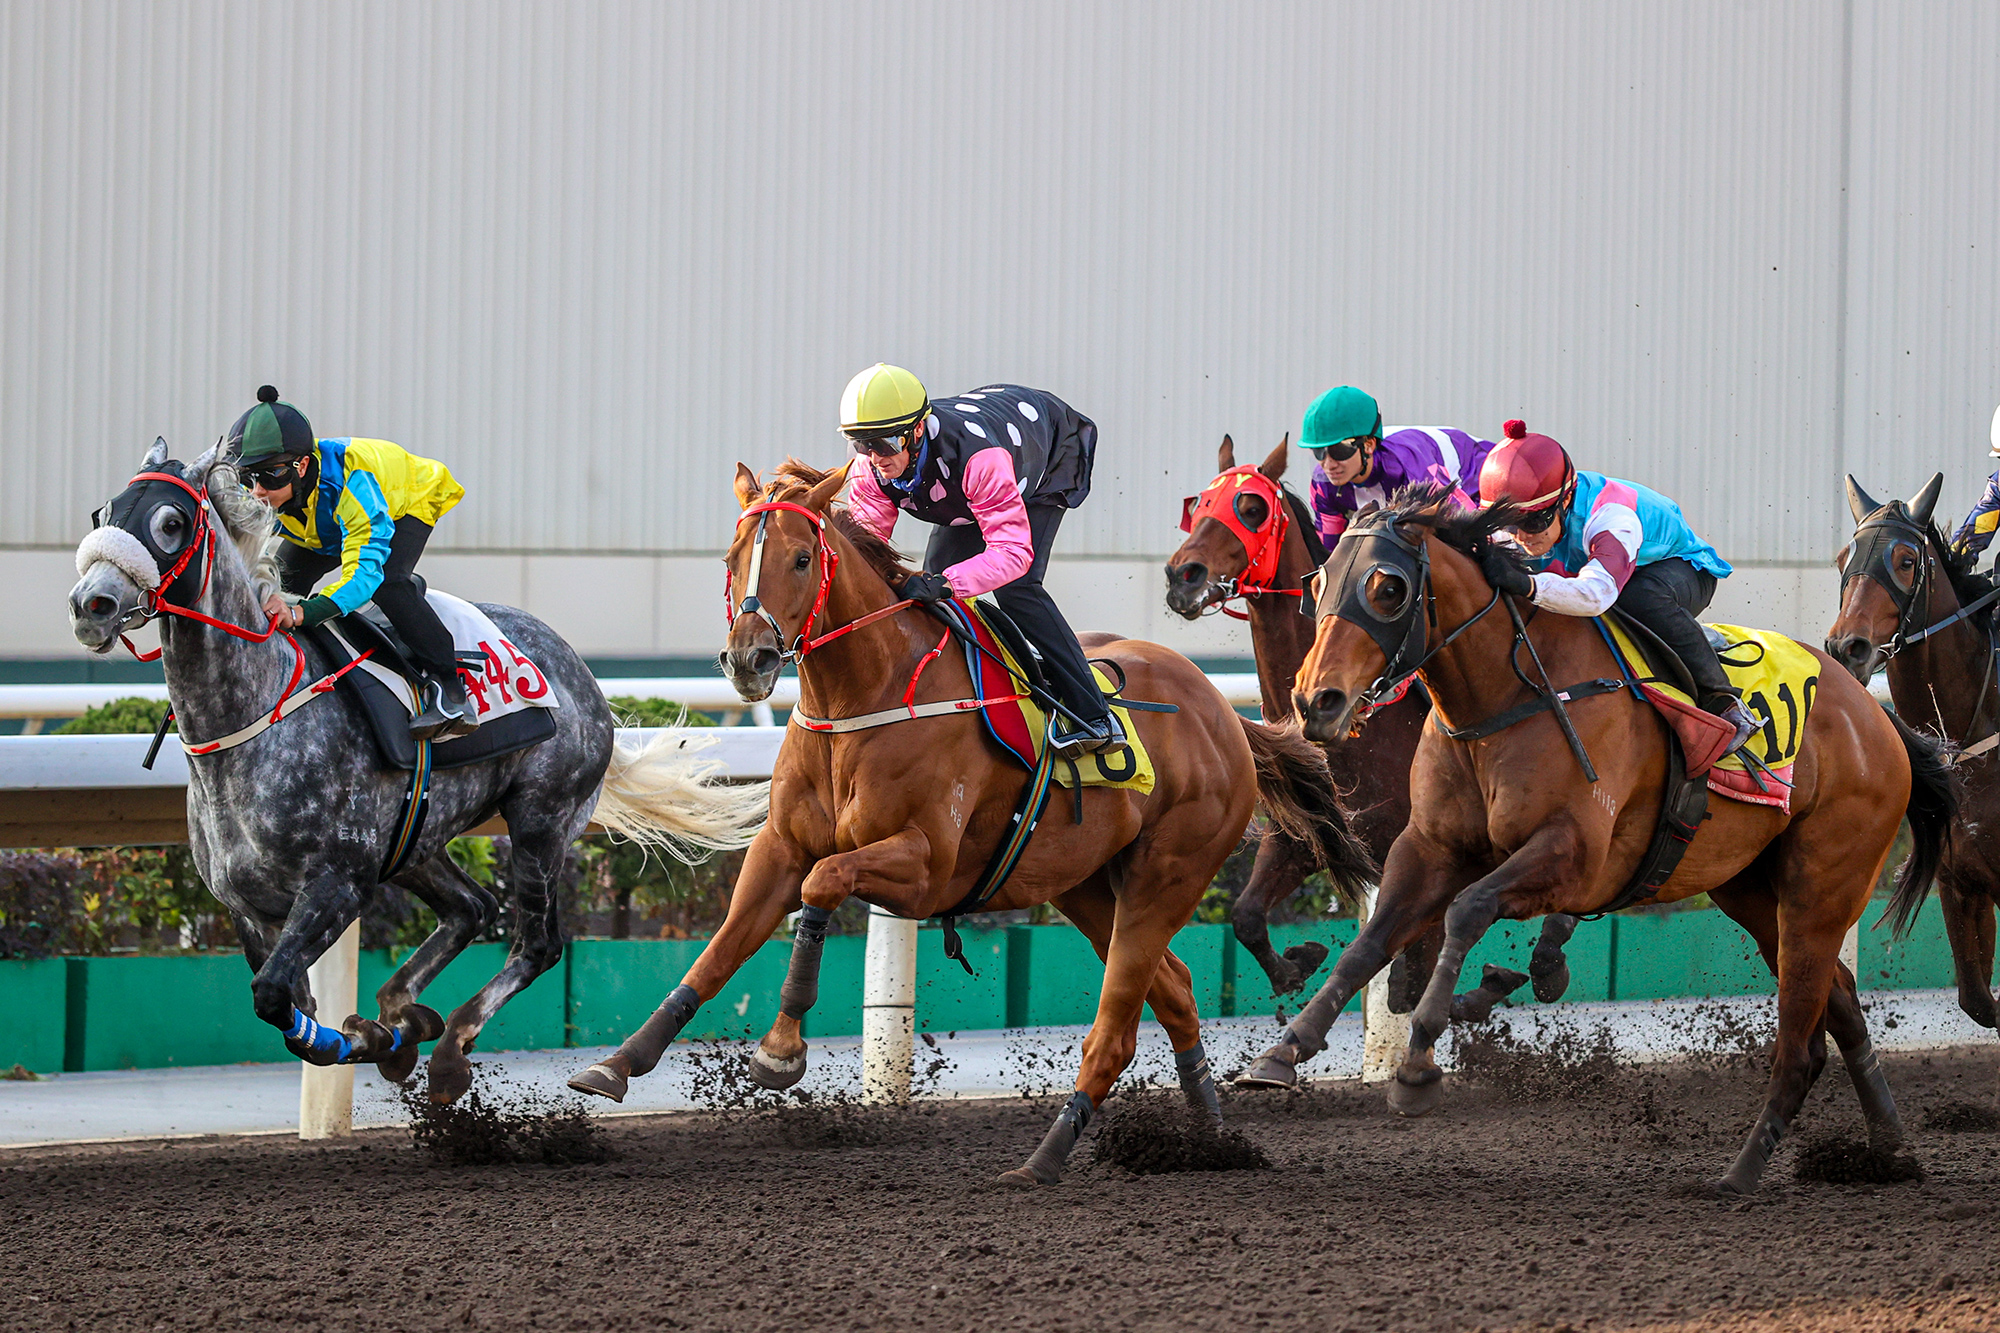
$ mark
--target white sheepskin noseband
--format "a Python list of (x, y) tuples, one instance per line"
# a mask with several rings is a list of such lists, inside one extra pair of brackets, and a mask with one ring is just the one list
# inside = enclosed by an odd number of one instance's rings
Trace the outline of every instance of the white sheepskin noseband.
[(86, 575), (94, 564), (101, 561), (111, 563), (142, 589), (151, 590), (159, 587), (160, 575), (153, 557), (136, 537), (124, 529), (116, 526), (101, 526), (90, 532), (80, 543), (76, 553), (76, 566), (79, 576)]

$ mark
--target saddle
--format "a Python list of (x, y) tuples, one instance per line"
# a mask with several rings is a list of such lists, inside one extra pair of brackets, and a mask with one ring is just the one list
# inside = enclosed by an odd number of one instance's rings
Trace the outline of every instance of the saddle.
[[(355, 611), (300, 631), (338, 668), (367, 653), (363, 667), (340, 676), (337, 688), (361, 707), (385, 766), (403, 772), (417, 769), (419, 744), (408, 735), (412, 700), (427, 675), (414, 665), (407, 644), (373, 602)], [(553, 705), (524, 707), (485, 720), (473, 735), (430, 745), (430, 768), (440, 770), (473, 764), (532, 747), (555, 734)], [(500, 667), (497, 659), (479, 647), (463, 647), (455, 631), (455, 658), (462, 675), (484, 682)], [(381, 678), (383, 674), (401, 678), (403, 693)], [(433, 600), (443, 596), (426, 592)]]

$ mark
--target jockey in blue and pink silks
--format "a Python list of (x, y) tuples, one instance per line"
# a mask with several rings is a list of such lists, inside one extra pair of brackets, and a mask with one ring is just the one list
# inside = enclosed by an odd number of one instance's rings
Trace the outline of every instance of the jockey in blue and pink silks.
[[(1976, 556), (1984, 551), (2000, 528), (2000, 470), (1990, 477), (1983, 494), (1953, 538), (1953, 546)], [(1991, 447), (1990, 456), (2000, 459), (2000, 409), (1996, 409), (1990, 432)]]
[(1594, 618), (1614, 607), (1654, 633), (1681, 658), (1695, 681), (1698, 706), (1736, 727), (1725, 754), (1742, 747), (1759, 725), (1730, 683), (1697, 615), (1709, 605), (1719, 581), (1734, 571), (1692, 528), (1677, 503), (1641, 484), (1577, 469), (1564, 448), (1550, 436), (1528, 433), (1523, 422), (1511, 419), (1503, 426), (1503, 441), (1487, 456), (1480, 480), (1481, 508), (1508, 502), (1522, 511), (1515, 523), (1499, 532), (1527, 554), (1529, 570), (1492, 549), (1481, 562), (1491, 586), (1559, 614)]
[(1478, 500), (1478, 479), (1483, 462), (1493, 445), (1459, 429), (1432, 427), (1396, 427), (1385, 433), (1377, 401), (1358, 388), (1343, 385), (1321, 394), (1306, 411), (1299, 441), (1317, 460), (1310, 481), (1311, 504), (1321, 541), (1330, 551), (1355, 512), (1371, 503), (1383, 503), (1401, 487), (1429, 480), (1458, 488), (1460, 501), (1469, 508)]

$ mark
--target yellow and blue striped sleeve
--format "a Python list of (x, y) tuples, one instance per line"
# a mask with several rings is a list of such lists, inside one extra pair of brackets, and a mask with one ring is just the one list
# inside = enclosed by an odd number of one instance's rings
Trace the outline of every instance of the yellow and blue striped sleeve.
[(1980, 499), (1954, 537), (1954, 545), (1975, 554), (1982, 553), (1993, 540), (1996, 530), (2000, 528), (2000, 473), (1995, 473), (1990, 479)]
[(394, 531), (394, 522), (378, 481), (371, 472), (350, 466), (334, 514), (342, 530), (342, 578), (323, 593), (346, 615), (371, 599), (379, 588)]

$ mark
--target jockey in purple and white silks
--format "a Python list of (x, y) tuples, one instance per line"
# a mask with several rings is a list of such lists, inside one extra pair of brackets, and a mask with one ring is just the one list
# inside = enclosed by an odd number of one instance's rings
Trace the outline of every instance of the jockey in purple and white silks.
[[(1996, 529), (2000, 529), (2000, 471), (1996, 471), (1990, 478), (1980, 498), (1953, 538), (1953, 545), (1975, 556), (1983, 552), (1993, 539)], [(2000, 409), (1996, 409), (1990, 433), (1991, 445), (1990, 456), (2000, 459)]]
[(1331, 550), (1355, 512), (1371, 503), (1381, 503), (1402, 486), (1429, 480), (1456, 487), (1468, 508), (1477, 501), (1480, 468), (1493, 445), (1458, 429), (1434, 427), (1400, 427), (1384, 432), (1377, 401), (1359, 389), (1344, 385), (1322, 394), (1306, 411), (1299, 443), (1317, 459), (1310, 483), (1311, 504), (1320, 538)]

